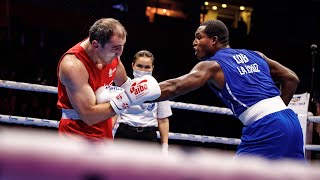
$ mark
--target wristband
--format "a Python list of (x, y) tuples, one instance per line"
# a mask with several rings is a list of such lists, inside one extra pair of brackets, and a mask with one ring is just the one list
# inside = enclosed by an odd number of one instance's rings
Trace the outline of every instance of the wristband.
[(131, 78), (127, 77), (127, 79), (120, 87), (124, 89), (128, 86), (131, 80)]

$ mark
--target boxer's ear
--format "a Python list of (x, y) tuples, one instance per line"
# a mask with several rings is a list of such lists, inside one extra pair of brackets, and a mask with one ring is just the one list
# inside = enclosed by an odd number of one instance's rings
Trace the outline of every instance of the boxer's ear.
[(91, 43), (94, 48), (99, 48), (100, 44), (97, 40), (93, 40), (92, 43)]

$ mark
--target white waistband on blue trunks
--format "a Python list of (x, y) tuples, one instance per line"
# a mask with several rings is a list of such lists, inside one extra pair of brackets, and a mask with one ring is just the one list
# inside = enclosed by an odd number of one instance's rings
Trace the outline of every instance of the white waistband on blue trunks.
[(246, 110), (238, 117), (242, 122), (246, 127), (255, 121), (256, 121), (269, 114), (280, 111), (286, 109), (287, 109), (287, 107), (284, 103), (280, 96), (275, 96), (277, 97), (274, 97), (262, 100), (255, 104), (250, 107)]
[(67, 119), (80, 120), (80, 117), (77, 112), (73, 109), (62, 109), (62, 119)]

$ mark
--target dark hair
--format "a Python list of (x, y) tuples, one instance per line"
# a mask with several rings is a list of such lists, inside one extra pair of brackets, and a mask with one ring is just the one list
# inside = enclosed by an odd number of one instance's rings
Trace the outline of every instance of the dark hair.
[(126, 30), (118, 20), (111, 18), (103, 18), (98, 20), (90, 27), (89, 32), (89, 41), (92, 43), (93, 40), (97, 40), (102, 46), (102, 47), (115, 35), (121, 38), (123, 38), (128, 35), (127, 34)]
[(229, 44), (229, 33), (228, 29), (225, 24), (222, 21), (218, 20), (209, 20), (200, 24), (200, 26), (205, 26), (204, 32), (208, 37), (212, 38), (215, 36), (217, 36), (219, 41), (224, 44)]
[(133, 63), (132, 61), (133, 65), (139, 57), (146, 57), (151, 58), (152, 62), (152, 65), (154, 65), (154, 57), (152, 53), (150, 51), (146, 50), (141, 50), (139, 51), (135, 54), (133, 58)]

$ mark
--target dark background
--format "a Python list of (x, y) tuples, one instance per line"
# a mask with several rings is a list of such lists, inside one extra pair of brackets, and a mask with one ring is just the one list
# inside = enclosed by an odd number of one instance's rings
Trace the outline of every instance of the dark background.
[[(102, 17), (112, 17), (118, 19), (126, 28), (128, 32), (127, 42), (122, 57), (122, 61), (126, 68), (128, 75), (132, 75), (131, 61), (135, 52), (142, 49), (150, 50), (156, 56), (154, 76), (160, 81), (182, 75), (189, 72), (198, 61), (194, 55), (192, 44), (194, 33), (198, 26), (203, 1), (195, 0), (184, 0), (184, 11), (189, 15), (187, 19), (183, 21), (177, 19), (157, 16), (154, 23), (148, 23), (145, 13), (146, 1), (142, 0), (93, 0), (87, 1), (83, 0), (73, 1), (67, 0), (63, 1), (45, 0), (0, 0), (0, 42), (1, 55), (0, 68), (1, 72), (0, 79), (57, 86), (56, 67), (61, 55), (72, 46), (87, 36), (89, 27), (98, 19)], [(312, 67), (311, 44), (320, 45), (320, 12), (320, 1), (316, 0), (282, 1), (268, 0), (248, 0), (243, 2), (253, 7), (251, 33), (244, 39), (237, 37), (230, 29), (230, 45), (234, 48), (247, 48), (263, 52), (269, 57), (280, 62), (297, 73), (300, 79), (300, 83), (296, 93), (310, 92), (311, 84)], [(170, 132), (226, 137), (240, 138), (242, 124), (231, 116), (173, 109), (173, 115), (170, 119)], [(54, 119), (59, 119), (60, 114), (55, 105), (57, 99), (55, 94), (37, 93), (15, 90), (11, 90), (0, 88), (1, 105), (0, 113), (31, 117)], [(220, 100), (211, 93), (207, 85), (197, 90), (172, 100), (172, 101), (224, 107)], [(124, 3), (126, 10), (122, 12), (111, 7), (116, 3)], [(315, 62), (316, 72), (319, 73), (319, 56), (315, 55)], [(319, 75), (315, 74), (314, 89), (318, 89)], [(224, 2), (238, 4), (242, 1), (230, 0)], [(312, 102), (309, 110), (314, 111)], [(224, 146), (225, 149), (235, 148)]]

